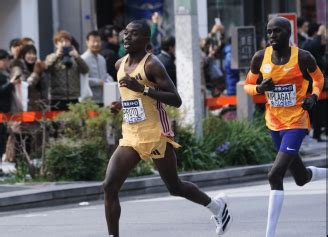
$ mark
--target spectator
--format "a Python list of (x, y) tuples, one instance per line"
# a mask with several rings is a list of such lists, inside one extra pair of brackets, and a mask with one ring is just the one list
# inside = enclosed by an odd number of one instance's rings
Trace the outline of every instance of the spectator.
[(224, 32), (224, 27), (221, 22), (222, 21), (219, 21), (214, 24), (211, 30), (208, 35), (208, 37), (213, 39), (213, 40), (217, 41), (217, 45), (220, 47), (224, 46), (223, 45), (225, 35)]
[(159, 13), (158, 12), (154, 12), (152, 15), (151, 20), (151, 35), (150, 40), (152, 51), (152, 53), (156, 55), (160, 53), (161, 51), (160, 45), (159, 42), (160, 41), (159, 38), (161, 38), (161, 33), (159, 29), (159, 25), (161, 18)]
[(44, 72), (45, 66), (43, 62), (37, 60), (37, 51), (34, 45), (26, 44), (28, 45), (23, 46), (20, 51), (19, 58), (22, 62), (24, 79), (23, 80), (27, 82), (29, 86), (28, 93), (28, 111), (41, 111), (41, 101), (45, 102), (47, 98), (48, 93), (47, 89), (48, 89), (47, 83)]
[(112, 77), (109, 76), (106, 70), (106, 61), (104, 57), (99, 53), (101, 48), (101, 39), (99, 33), (96, 31), (92, 31), (86, 36), (87, 51), (81, 56), (87, 64), (89, 68), (88, 79), (89, 77), (89, 82), (91, 89), (93, 93), (93, 99), (99, 106), (103, 106), (103, 90), (105, 82), (113, 81)]
[[(26, 44), (20, 49), (19, 58), (20, 62), (21, 62), (22, 80), (28, 83), (28, 104), (27, 111), (42, 111), (43, 109), (47, 109), (46, 103), (47, 99), (47, 82), (44, 71), (45, 70), (45, 66), (43, 62), (37, 59), (37, 50), (33, 44)], [(19, 127), (15, 132), (15, 151), (21, 151), (20, 153), (25, 154), (20, 148), (24, 147), (29, 155), (37, 153), (42, 145), (42, 134), (41, 127), (39, 122), (32, 122), (28, 123), (21, 123)], [(17, 156), (15, 154), (15, 159)]]
[[(0, 50), (0, 99), (0, 109), (1, 113), (6, 113), (10, 112), (10, 96), (13, 89), (14, 89), (13, 84), (17, 84), (16, 81), (9, 81), (9, 69), (10, 59), (9, 61), (10, 56), (5, 50), (1, 49)], [(16, 82), (15, 83), (12, 83), (12, 82)]]
[[(316, 60), (318, 66), (322, 72), (325, 72), (325, 59), (324, 61), (326, 44), (325, 40), (326, 30), (324, 25), (320, 25), (316, 23), (310, 23), (308, 33), (309, 37), (303, 44), (303, 48), (308, 51), (313, 55)], [(328, 105), (328, 99), (318, 100), (317, 104), (314, 109), (310, 112), (310, 116), (312, 124), (313, 130), (313, 138), (320, 142), (324, 141), (321, 137), (322, 130), (321, 132), (322, 127), (326, 127), (325, 128), (327, 134), (328, 128), (328, 123), (327, 119), (325, 115), (328, 113), (327, 109)], [(327, 78), (325, 78), (325, 86), (324, 90), (327, 90)], [(312, 90), (310, 86), (310, 91)]]
[(164, 66), (169, 76), (172, 80), (175, 86), (176, 86), (176, 74), (175, 55), (175, 39), (173, 36), (170, 36), (163, 38), (161, 44), (161, 53), (157, 56)]
[(20, 39), (20, 43), (22, 46), (29, 45), (34, 45), (35, 44), (34, 40), (28, 37), (24, 37)]
[(206, 85), (206, 88), (211, 91), (212, 96), (215, 97), (219, 96), (223, 91), (225, 87), (224, 76), (223, 78), (223, 73), (217, 61), (217, 60), (219, 53), (219, 49), (218, 42), (216, 39), (210, 38), (206, 38), (204, 48), (204, 53), (205, 53), (203, 65), (204, 76)]
[(72, 47), (74, 47), (76, 51), (80, 54), (80, 45), (78, 41), (72, 36), (71, 37), (71, 43)]
[(298, 47), (303, 48), (303, 44), (308, 38), (309, 22), (302, 18), (298, 18), (297, 21), (297, 25), (298, 43)]
[(232, 51), (231, 38), (228, 43), (225, 45), (223, 50), (224, 52), (224, 62), (225, 76), (226, 94), (229, 96), (236, 95), (236, 85), (239, 80), (239, 70), (237, 69), (231, 69), (231, 65)]
[(101, 31), (101, 37), (103, 42), (101, 51), (100, 52), (105, 59), (106, 61), (107, 71), (112, 78), (116, 81), (117, 81), (117, 72), (115, 66), (116, 61), (119, 59), (118, 50), (119, 52), (119, 36), (117, 31), (116, 31), (114, 26), (105, 26)]
[[(206, 40), (205, 38), (201, 38), (199, 42), (200, 50), (200, 60), (201, 78), (201, 91), (204, 101), (205, 101), (209, 93), (209, 91), (207, 87), (205, 79), (204, 67), (206, 56), (207, 58), (205, 51), (205, 46)], [(205, 110), (204, 111), (205, 113)]]
[(19, 38), (15, 38), (10, 41), (9, 47), (10, 59), (17, 59), (19, 57), (19, 53), (21, 48), (26, 45), (34, 45), (34, 41), (30, 38), (26, 37), (24, 37), (20, 39)]
[[(9, 80), (10, 77), (8, 72), (10, 61), (10, 56), (5, 50), (1, 49), (0, 50), (0, 113), (6, 113), (10, 112), (12, 94), (14, 90), (14, 85), (19, 83), (20, 81), (19, 75), (16, 74)], [(6, 143), (7, 139), (7, 127), (5, 123), (0, 123), (0, 177), (3, 173), (2, 168), (2, 157), (5, 152)]]
[(17, 59), (18, 57), (19, 51), (21, 44), (20, 40), (19, 38), (15, 38), (11, 40), (9, 46), (10, 58), (13, 59)]
[(324, 60), (326, 44), (325, 39), (326, 30), (324, 25), (320, 25), (316, 23), (312, 23), (309, 25), (308, 36), (309, 36), (307, 40), (303, 43), (303, 48), (311, 53), (315, 58), (318, 66), (321, 70), (322, 71), (324, 71), (325, 65), (325, 60)]
[(80, 74), (84, 74), (88, 73), (89, 69), (86, 63), (80, 56), (77, 51), (72, 45), (72, 37), (68, 32), (64, 31), (60, 31), (55, 34), (53, 41), (56, 49), (55, 52), (47, 56), (45, 61), (46, 67), (50, 77), (50, 95), (51, 99), (50, 103), (53, 110), (68, 110), (68, 103), (77, 103), (80, 96)]

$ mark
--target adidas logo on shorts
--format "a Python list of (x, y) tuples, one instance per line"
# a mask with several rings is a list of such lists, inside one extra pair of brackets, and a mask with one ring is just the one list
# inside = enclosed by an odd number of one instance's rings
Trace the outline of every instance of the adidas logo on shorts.
[(151, 154), (152, 155), (161, 155), (160, 152), (156, 149), (152, 151)]

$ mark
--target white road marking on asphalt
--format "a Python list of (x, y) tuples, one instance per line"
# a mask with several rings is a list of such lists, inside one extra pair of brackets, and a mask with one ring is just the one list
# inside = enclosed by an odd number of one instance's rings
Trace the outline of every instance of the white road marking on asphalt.
[(17, 215), (16, 217), (30, 218), (39, 217), (45, 217), (49, 215), (47, 214), (27, 214), (23, 215)]

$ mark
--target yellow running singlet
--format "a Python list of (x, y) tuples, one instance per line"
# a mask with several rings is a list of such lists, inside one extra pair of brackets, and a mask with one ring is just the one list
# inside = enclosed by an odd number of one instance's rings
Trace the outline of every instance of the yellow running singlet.
[[(141, 93), (133, 91), (125, 87), (119, 87), (122, 102), (123, 118), (122, 133), (123, 137), (118, 144), (121, 146), (128, 146), (136, 150), (142, 159), (157, 158), (164, 158), (166, 147), (168, 141), (175, 148), (181, 147), (170, 138), (174, 136), (163, 104), (156, 100)], [(141, 84), (155, 89), (155, 85), (147, 79), (144, 68), (146, 61), (151, 54), (147, 53), (137, 66), (129, 76), (134, 78)], [(124, 68), (129, 55), (126, 55), (122, 60), (117, 74), (118, 82), (126, 75)]]

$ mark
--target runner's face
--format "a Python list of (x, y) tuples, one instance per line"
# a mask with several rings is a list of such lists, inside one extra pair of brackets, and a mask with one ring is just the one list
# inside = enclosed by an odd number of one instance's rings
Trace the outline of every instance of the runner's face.
[(276, 50), (281, 48), (287, 45), (289, 45), (289, 34), (287, 29), (276, 22), (269, 22), (268, 26), (267, 27), (267, 34), (270, 45)]
[(131, 24), (128, 24), (124, 31), (123, 42), (124, 40), (124, 47), (127, 53), (136, 52), (141, 50), (145, 50), (146, 43), (146, 38), (142, 33), (139, 25), (137, 24), (129, 23)]

